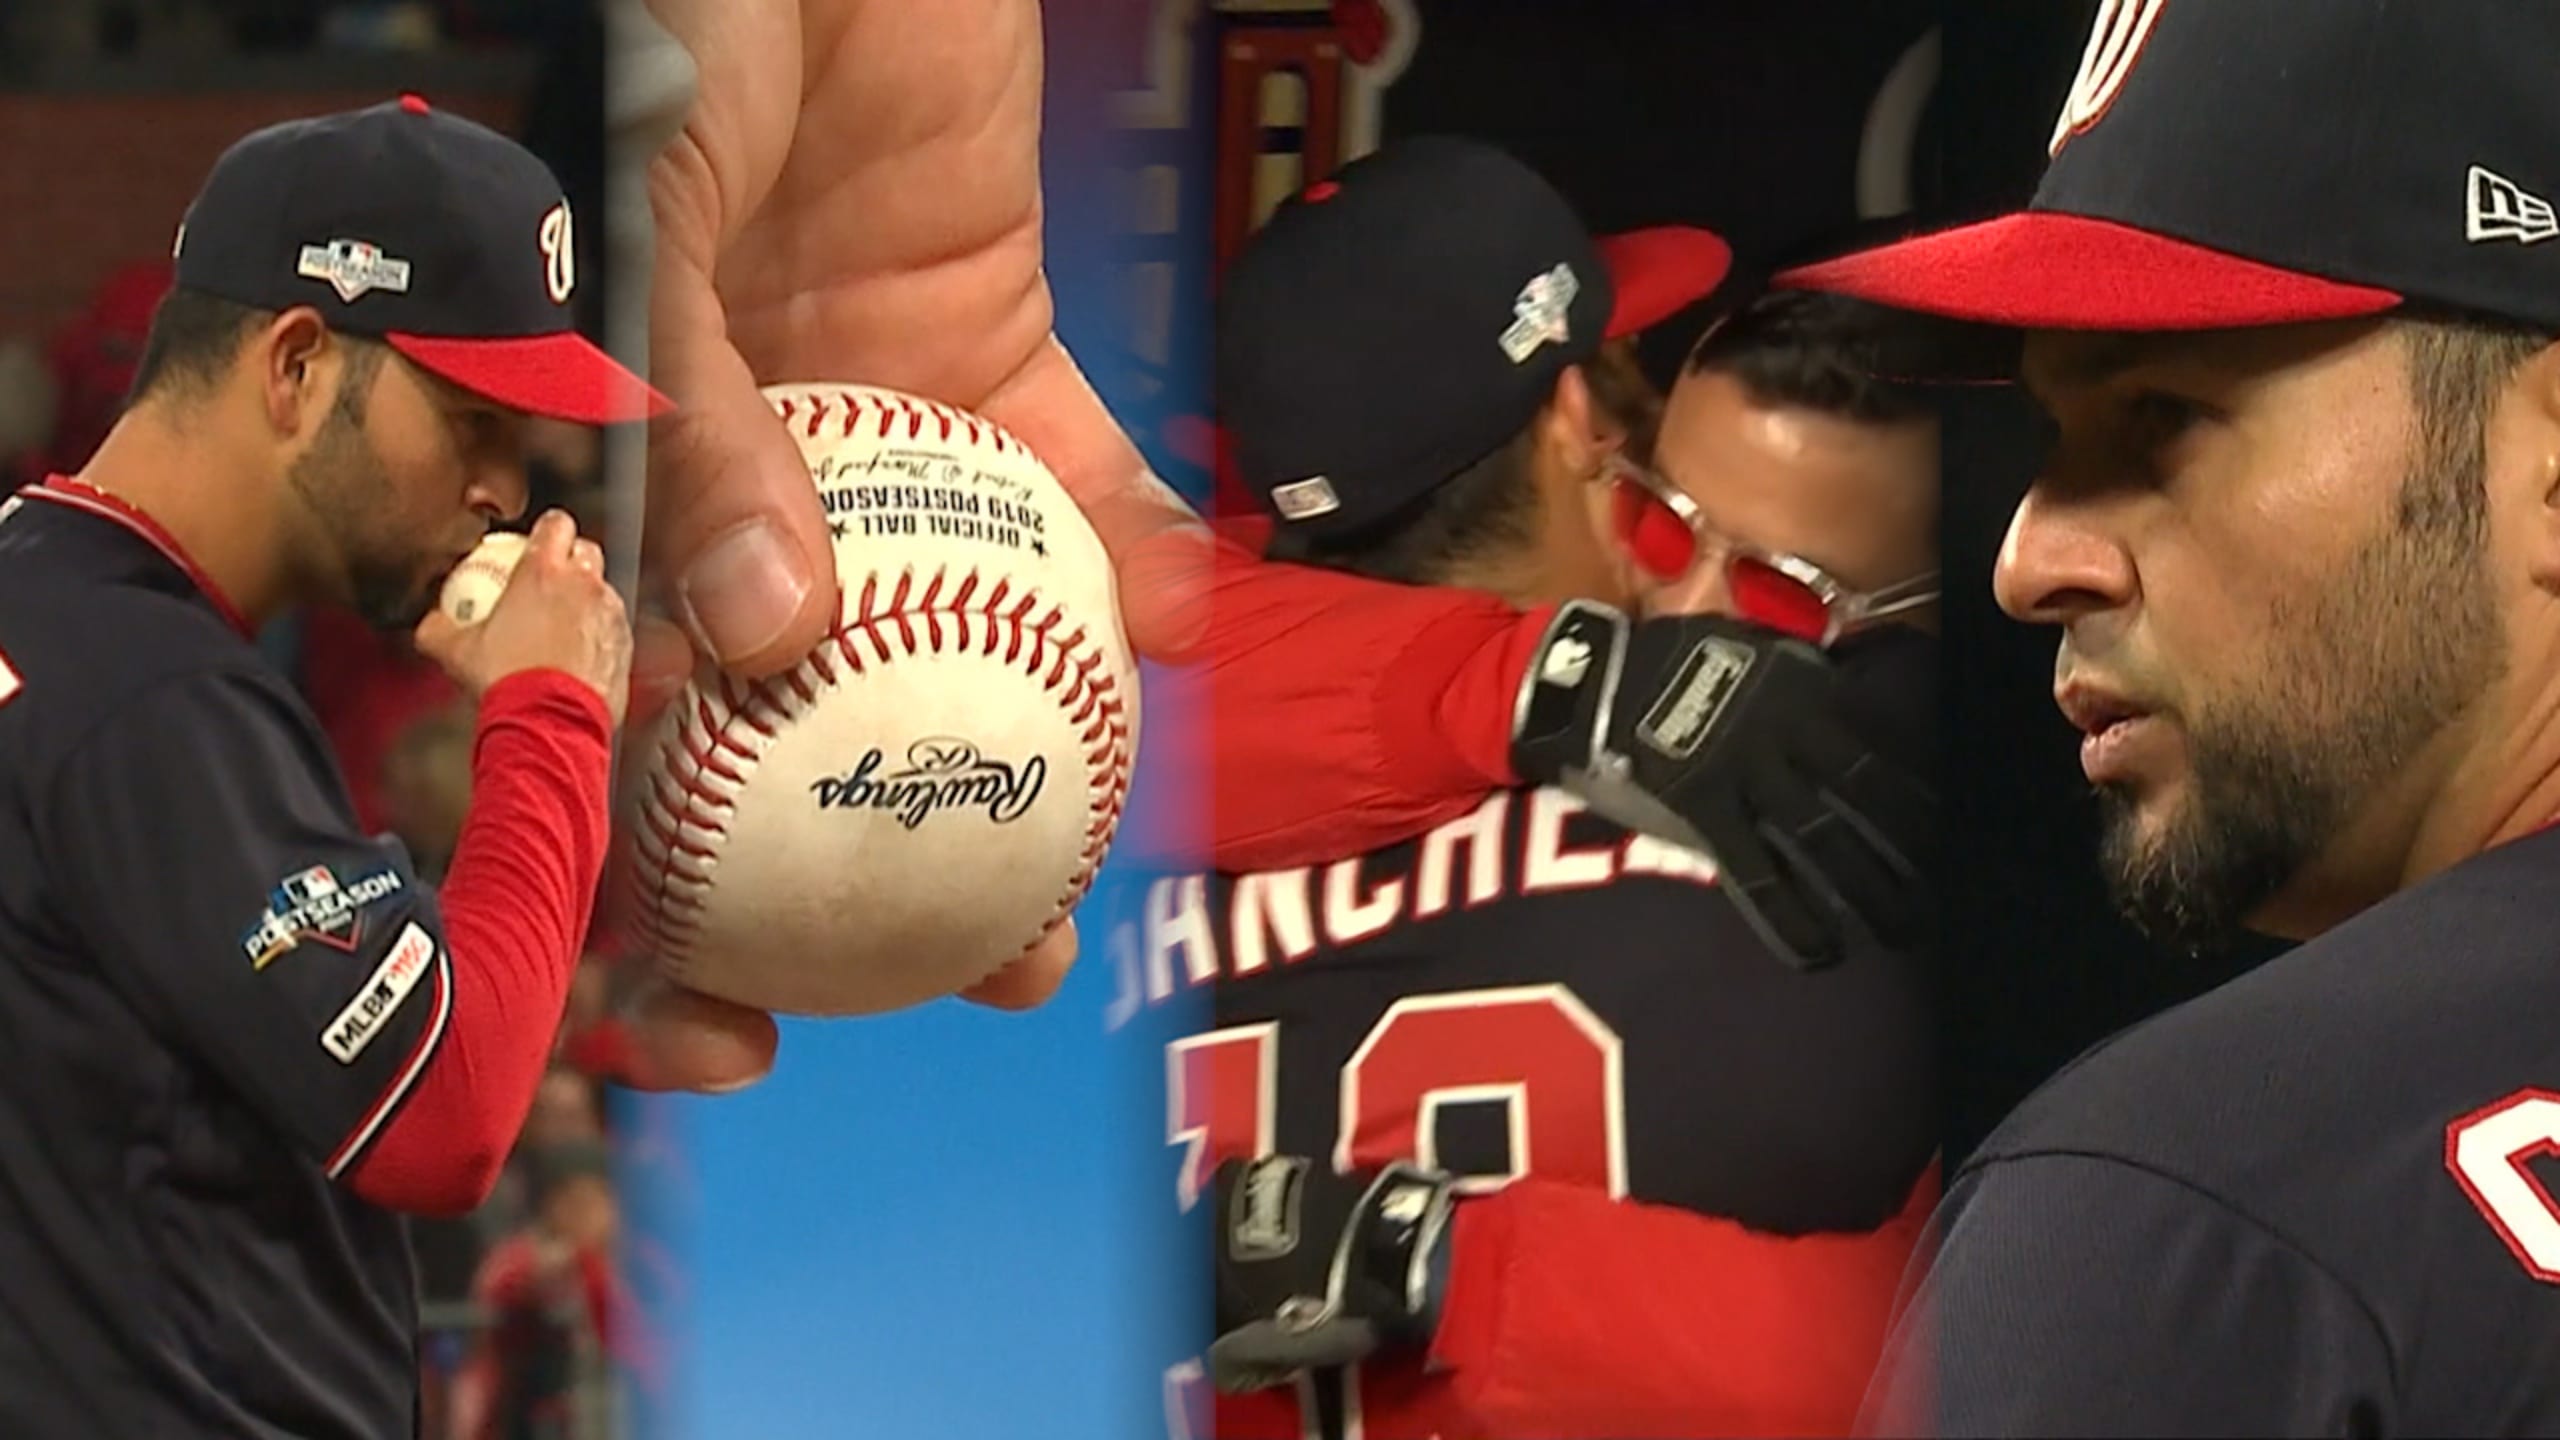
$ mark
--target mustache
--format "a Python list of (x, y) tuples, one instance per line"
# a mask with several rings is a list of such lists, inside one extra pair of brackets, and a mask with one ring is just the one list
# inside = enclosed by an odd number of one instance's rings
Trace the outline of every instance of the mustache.
[(2067, 631), (2057, 645), (2053, 677), (2053, 693), (2060, 694), (2074, 690), (2101, 693), (2145, 713), (2175, 713), (2174, 688), (2147, 673), (2144, 666), (2121, 657), (2094, 657), (2084, 650), (2075, 649)]

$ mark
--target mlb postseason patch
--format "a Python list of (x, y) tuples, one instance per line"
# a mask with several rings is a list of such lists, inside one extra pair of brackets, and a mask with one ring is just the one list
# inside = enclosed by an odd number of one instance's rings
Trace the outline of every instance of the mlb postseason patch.
[(1502, 350), (1514, 364), (1524, 364), (1544, 344), (1568, 344), (1572, 339), (1569, 320), (1570, 307), (1580, 292), (1580, 282), (1569, 264), (1561, 263), (1528, 280), (1514, 301), (1514, 319), (1499, 338)]
[(285, 877), (271, 892), (267, 910), (241, 937), (241, 949), (255, 970), (261, 970), (305, 940), (313, 940), (351, 953), (361, 941), (364, 911), (404, 888), (405, 881), (395, 869), (384, 867), (343, 882), (333, 868), (323, 863)]
[(369, 242), (340, 238), (324, 244), (304, 245), (298, 257), (297, 276), (326, 282), (344, 302), (351, 304), (373, 290), (402, 294), (409, 291), (412, 267), (409, 261), (389, 256)]
[(434, 964), (438, 948), (430, 935), (416, 922), (408, 923), (389, 953), (345, 1008), (329, 1022), (319, 1037), (322, 1045), (341, 1065), (352, 1064), (370, 1044), (386, 1019), (403, 1003)]

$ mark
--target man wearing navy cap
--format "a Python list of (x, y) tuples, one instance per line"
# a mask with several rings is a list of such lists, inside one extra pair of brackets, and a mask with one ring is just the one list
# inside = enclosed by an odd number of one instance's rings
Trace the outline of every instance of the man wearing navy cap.
[[(664, 402), (571, 329), (573, 219), (552, 176), (512, 141), (413, 99), (258, 131), (225, 152), (187, 213), (129, 408), (88, 465), (0, 503), (0, 1153), (0, 1434), (378, 1437), (416, 1433), (418, 1297), (403, 1215), (467, 1213), (487, 1194), (524, 1121), (560, 1019), (604, 853), (609, 745), (623, 705), (631, 636), (596, 549), (563, 515), (544, 516), (500, 604), (468, 632), (430, 612), (444, 574), (526, 499), (519, 432), (528, 413), (590, 423), (644, 419)], [(474, 803), (441, 893), (430, 893), (397, 843), (361, 834), (317, 724), (251, 641), (263, 621), (303, 603), (344, 605), (415, 640), (479, 700)]]
[(1805, 268), (1785, 281), (2025, 332), (2023, 380), (2051, 421), (2052, 450), (2013, 518), (1994, 583), (2010, 615), (2061, 629), (2053, 690), (2104, 816), (2103, 857), (2121, 909), (2165, 946), (2246, 930), (2302, 942), (2285, 955), (2087, 1052), (2018, 1108), (1951, 1185), (1938, 1253), (1867, 1417), (1881, 1431), (1962, 1434), (2531, 1435), (2560, 1431), (2560, 831), (2560, 142), (2560, 7), (2470, 0), (2338, 0), (2286, 5), (2109, 0), (2051, 138), (2051, 164), (2028, 211)]
[[(1217, 1029), (1174, 1046), (1175, 1125), (1200, 1132), (1183, 1181), (1185, 1204), (1213, 1208), (1221, 1234), (1216, 1345), (1219, 1435), (1578, 1436), (1837, 1433), (1852, 1416), (1934, 1189), (1926, 959), (1916, 948), (1860, 943), (1815, 978), (1781, 964), (1710, 861), (1604, 820), (1558, 788), (1517, 787), (1419, 838), (1309, 868), (1159, 881), (1148, 933), (1184, 947), (1188, 975), (1214, 974)], [(1730, 253), (1702, 230), (1601, 252), (1560, 194), (1505, 152), (1476, 142), (1430, 137), (1394, 142), (1281, 206), (1223, 277), (1217, 390), (1239, 471), (1278, 526), (1273, 552), (1406, 585), (1455, 584), (1523, 606), (1599, 599), (1632, 609), (1691, 564), (1645, 573), (1625, 521), (1651, 499), (1587, 373), (1605, 340), (1723, 284)], [(1701, 615), (1680, 632), (1702, 657), (1760, 664), (1778, 637)], [(1873, 740), (1903, 764), (1924, 764), (1927, 739), (1903, 733)], [(1665, 698), (1650, 718), (1658, 733), (1683, 723)]]

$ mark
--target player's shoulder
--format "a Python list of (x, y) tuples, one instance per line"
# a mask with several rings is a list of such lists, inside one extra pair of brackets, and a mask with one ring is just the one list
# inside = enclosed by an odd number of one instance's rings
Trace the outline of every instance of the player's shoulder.
[(77, 607), (17, 603), (22, 597), (0, 586), (0, 649), (30, 704), (77, 728), (138, 702), (174, 683), (243, 683), (262, 688), (283, 682), (258, 649), (204, 606), (161, 592), (116, 585), (61, 590), (40, 597), (45, 601), (77, 601)]
[(59, 697), (86, 692), (113, 692), (175, 674), (257, 662), (258, 650), (186, 574), (123, 524), (81, 508), (79, 498), (37, 486), (0, 500), (0, 649), (28, 688)]
[(2560, 1003), (2560, 969), (2548, 961), (2550, 938), (2560, 927), (2560, 828), (2479, 854), (2215, 989), (2114, 1036), (2080, 1057), (2020, 1108), (2008, 1140), (2060, 1134), (2174, 1145), (2181, 1132), (2212, 1139), (2221, 1131), (2365, 1095), (2386, 1112), (2460, 1087), (2467, 1077), (2513, 1070), (2552, 1058), (2560, 1036), (2522, 1018)]
[(141, 707), (185, 706), (192, 697), (252, 700), (282, 716), (298, 713), (289, 683), (253, 644), (201, 598), (68, 565), (41, 554), (0, 556), (0, 688), (8, 692), (0, 709), (19, 768), (39, 767), (48, 756), (69, 750)]
[(2560, 830), (2505, 844), (2414, 887), (2204, 995), (2124, 1031), (2081, 1056), (2022, 1104), (1976, 1154), (1977, 1165), (2057, 1153), (2105, 1157), (2181, 1181), (2290, 1231), (2339, 1230), (2361, 1199), (2375, 1224), (2403, 1197), (2432, 1192), (2445, 1173), (2449, 1128), (2551, 1076), (2560, 1057), (2560, 1035), (2538, 1019), (2560, 1008), (2560, 967), (2549, 964), (2549, 936), (2560, 931)]
[(2386, 1335), (2451, 1334), (2464, 1341), (2399, 1355), (2399, 1399), (2424, 1433), (2472, 1433), (2484, 1408), (2543, 1403), (2515, 1388), (2560, 1334), (2560, 1297), (2546, 1281), (2560, 1271), (2560, 1238), (2546, 1188), (2559, 1173), (2543, 1157), (2560, 1145), (2560, 1036), (2546, 1018), (2560, 1007), (2560, 967), (2551, 963), (2551, 935), (2560, 932), (2560, 831), (2546, 831), (2475, 857), (2219, 988), (2096, 1047), (2031, 1097), (1973, 1157), (1959, 1183), (1975, 1196), (1996, 1192), (2008, 1213), (2055, 1214), (2077, 1234), (2158, 1234), (2160, 1253), (2222, 1254), (2235, 1233), (2259, 1234), (2345, 1288)]

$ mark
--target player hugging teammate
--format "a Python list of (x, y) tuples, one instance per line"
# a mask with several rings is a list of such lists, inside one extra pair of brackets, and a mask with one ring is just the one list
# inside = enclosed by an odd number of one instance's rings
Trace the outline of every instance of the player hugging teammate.
[[(1816, 959), (1770, 943), (1788, 917), (1749, 912), (1703, 853), (1624, 828), (1563, 788), (1492, 792), (1470, 813), (1409, 840), (1319, 866), (1157, 881), (1142, 940), (1151, 966), (1214, 984), (1215, 1029), (1174, 1045), (1172, 1131), (1188, 1141), (1181, 1200), (1218, 1231), (1217, 1434), (1526, 1437), (1840, 1433), (1852, 1419), (1935, 1188), (1924, 947), (1857, 938)], [(1853, 727), (1909, 766), (1927, 763), (1934, 654), (1913, 620), (1933, 595), (1937, 425), (1926, 409), (1863, 375), (1874, 311), (1791, 296), (1747, 309), (1708, 337), (1653, 426), (1594, 398), (1601, 346), (1643, 321), (1623, 299), (1672, 285), (1701, 296), (1724, 280), (1721, 246), (1699, 274), (1616, 273), (1545, 181), (1488, 146), (1424, 138), (1392, 144), (1283, 206), (1228, 273), (1220, 318), (1220, 410), (1246, 481), (1273, 515), (1272, 556), (1417, 585), (1472, 587), (1526, 608), (1568, 602), (1543, 670), (1606, 660), (1605, 646), (1571, 648), (1573, 621), (1674, 608), (1732, 611), (1751, 576), (1809, 574), (1810, 634), (1864, 667)], [(1765, 630), (1702, 617), (1644, 653), (1672, 658), (1649, 710), (1659, 733), (1685, 712), (1703, 732), (1754, 700), (1743, 677), (1814, 653)], [(1867, 522), (1856, 535), (1814, 520), (1846, 495)], [(1893, 593), (1856, 627), (1860, 596)]]

